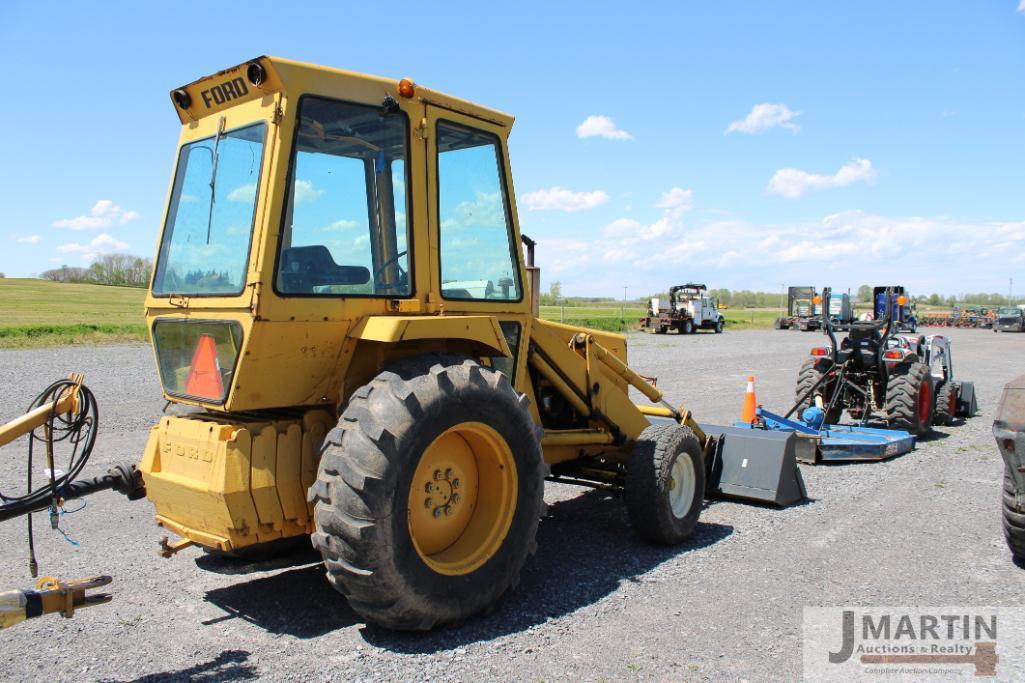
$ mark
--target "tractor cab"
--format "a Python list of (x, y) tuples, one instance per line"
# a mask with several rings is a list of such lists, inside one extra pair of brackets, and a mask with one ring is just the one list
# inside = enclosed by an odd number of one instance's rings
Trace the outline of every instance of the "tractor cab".
[[(519, 340), (532, 314), (512, 192), (506, 142), (513, 120), (512, 116), (423, 88), (409, 80), (396, 81), (269, 57), (261, 57), (174, 90), (170, 95), (182, 126), (175, 170), (145, 308), (165, 396), (170, 400), (226, 411), (340, 404), (351, 389), (337, 379), (351, 363), (376, 367), (380, 359), (361, 359), (357, 339), (394, 344), (412, 336), (452, 338), (443, 347), (502, 359), (510, 370), (527, 364)], [(441, 335), (422, 331), (439, 313), (485, 314), (497, 319), (460, 326)], [(378, 317), (419, 316), (417, 336), (396, 322), (368, 322)]]

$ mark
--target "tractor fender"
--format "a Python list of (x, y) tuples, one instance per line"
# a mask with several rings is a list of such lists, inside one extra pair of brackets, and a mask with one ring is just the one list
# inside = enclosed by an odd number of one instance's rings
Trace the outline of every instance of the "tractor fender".
[(448, 315), (444, 316), (369, 316), (363, 319), (349, 331), (348, 338), (390, 344), (434, 340), (467, 340), (483, 354), (489, 356), (498, 355), (507, 357), (512, 356), (497, 319), (491, 316), (465, 316)]

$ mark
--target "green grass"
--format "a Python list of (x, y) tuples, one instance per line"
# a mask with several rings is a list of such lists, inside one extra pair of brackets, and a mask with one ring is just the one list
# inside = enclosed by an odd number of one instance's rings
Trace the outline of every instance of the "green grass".
[(22, 348), (87, 343), (97, 343), (147, 340), (143, 309), (145, 291), (137, 288), (113, 287), (99, 285), (59, 283), (41, 280), (0, 278), (0, 348)]
[[(141, 289), (83, 284), (69, 284), (30, 279), (0, 279), (0, 348), (23, 348), (88, 343), (143, 341), (147, 339), (143, 310), (145, 291)], [(540, 312), (543, 319), (606, 331), (621, 332), (639, 329), (638, 319), (645, 315), (645, 309), (638, 307), (578, 307), (542, 306)], [(777, 315), (776, 309), (724, 309), (727, 330), (770, 328)]]
[[(639, 319), (646, 314), (645, 309), (637, 307), (628, 307), (621, 313), (620, 307), (578, 307), (540, 306), (540, 314), (542, 319), (607, 331), (619, 332), (639, 329)], [(722, 309), (726, 319), (726, 329), (770, 329), (778, 315), (777, 309)]]

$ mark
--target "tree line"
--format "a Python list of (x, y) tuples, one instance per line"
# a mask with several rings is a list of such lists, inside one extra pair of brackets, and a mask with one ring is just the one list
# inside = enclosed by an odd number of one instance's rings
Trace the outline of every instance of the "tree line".
[[(749, 290), (734, 290), (721, 288), (709, 290), (709, 295), (721, 305), (736, 308), (775, 308), (780, 306), (781, 300), (786, 305), (785, 292), (761, 292)], [(967, 293), (959, 296), (949, 295), (945, 296), (937, 293), (916, 295), (912, 293), (910, 298), (918, 304), (936, 306), (975, 305), (994, 307), (1013, 305), (1017, 298), (1009, 301), (1007, 296), (997, 293)], [(579, 306), (586, 305), (618, 305), (622, 300), (611, 297), (563, 297), (561, 283), (557, 281), (551, 283), (549, 291), (540, 295), (540, 304), (547, 305)], [(872, 300), (873, 285), (862, 285), (850, 293), (856, 301), (868, 303)], [(668, 298), (668, 292), (652, 293), (645, 298), (627, 300), (627, 304), (645, 306), (650, 298)], [(845, 293), (841, 290), (834, 290), (834, 296)]]
[(146, 258), (122, 254), (99, 255), (88, 268), (65, 265), (39, 273), (40, 278), (57, 282), (76, 283), (88, 283), (119, 286), (144, 287), (148, 285), (153, 262)]

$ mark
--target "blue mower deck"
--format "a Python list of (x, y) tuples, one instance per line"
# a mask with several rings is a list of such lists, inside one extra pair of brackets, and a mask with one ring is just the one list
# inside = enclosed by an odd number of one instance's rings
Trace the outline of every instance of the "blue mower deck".
[(756, 414), (764, 421), (764, 428), (743, 423), (736, 423), (737, 428), (768, 431), (798, 433), (814, 439), (816, 446), (814, 459), (807, 457), (807, 450), (797, 460), (810, 464), (822, 461), (879, 461), (909, 452), (915, 448), (916, 437), (907, 431), (843, 425), (825, 425), (817, 430), (799, 421), (791, 420), (774, 414), (759, 407)]

